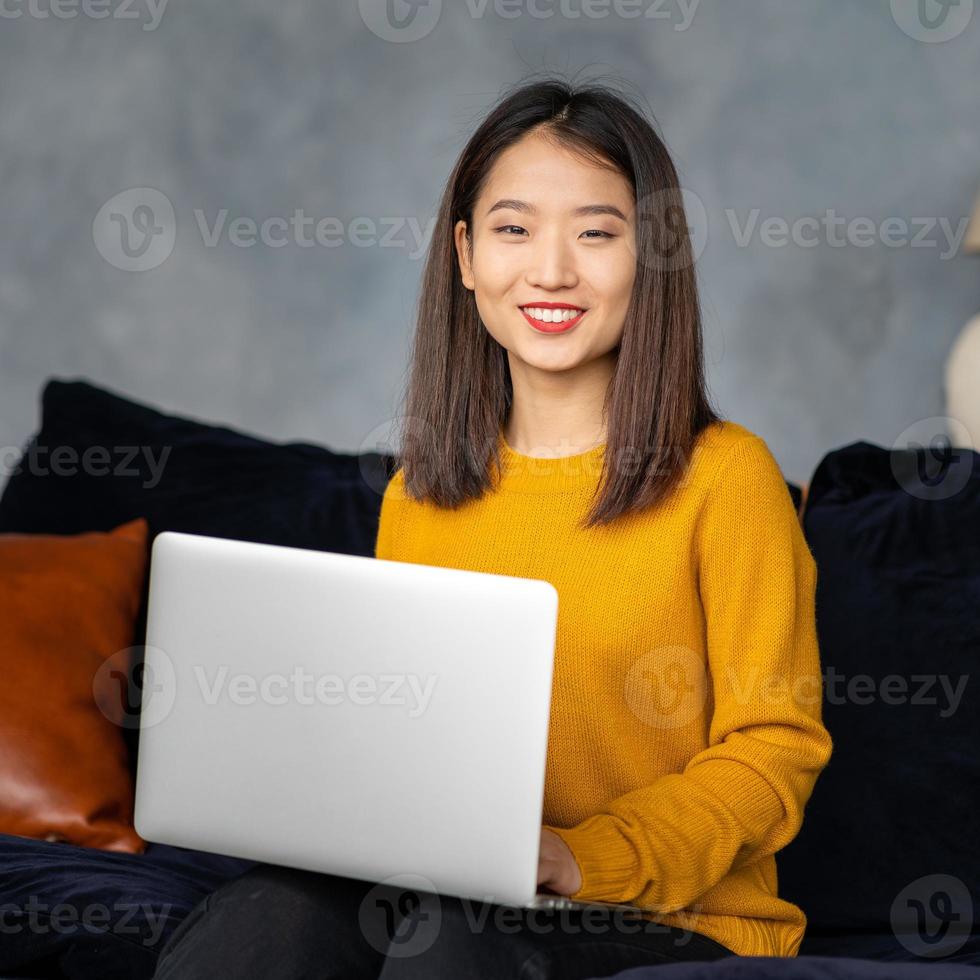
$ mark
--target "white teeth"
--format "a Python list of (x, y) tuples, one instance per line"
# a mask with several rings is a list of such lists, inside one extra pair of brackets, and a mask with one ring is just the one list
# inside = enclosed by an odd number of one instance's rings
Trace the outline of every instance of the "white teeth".
[(563, 322), (574, 318), (580, 315), (583, 311), (579, 309), (550, 309), (542, 308), (524, 307), (522, 310), (535, 319), (549, 323)]

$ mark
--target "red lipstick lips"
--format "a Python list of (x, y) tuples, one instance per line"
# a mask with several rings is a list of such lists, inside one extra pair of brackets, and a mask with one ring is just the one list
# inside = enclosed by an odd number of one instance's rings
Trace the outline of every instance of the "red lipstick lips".
[(579, 315), (566, 321), (548, 323), (535, 319), (525, 311), (530, 308), (547, 309), (582, 309), (571, 304), (547, 302), (525, 304), (523, 308), (519, 307), (529, 324), (538, 332), (554, 334), (567, 332), (579, 323), (587, 311), (583, 309)]

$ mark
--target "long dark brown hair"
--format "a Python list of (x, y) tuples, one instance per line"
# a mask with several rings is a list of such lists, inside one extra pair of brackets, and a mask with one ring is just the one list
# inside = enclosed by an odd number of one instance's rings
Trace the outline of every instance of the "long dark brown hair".
[(442, 196), (423, 272), (403, 415), (404, 431), (395, 465), (402, 469), (407, 495), (452, 509), (492, 489), (491, 463), (502, 469), (497, 442), (514, 396), (506, 351), (481, 324), (474, 295), (462, 283), (454, 242), (454, 225), (464, 219), (472, 249), (473, 208), (498, 155), (533, 130), (598, 164), (613, 167), (631, 182), (636, 208), (636, 274), (614, 370), (603, 402), (607, 445), (596, 499), (581, 527), (590, 528), (663, 500), (681, 479), (700, 431), (720, 418), (709, 403), (704, 374), (701, 317), (692, 249), (677, 172), (662, 139), (629, 97), (596, 83), (577, 86), (553, 76), (518, 87), (500, 100), (475, 131), (456, 162)]

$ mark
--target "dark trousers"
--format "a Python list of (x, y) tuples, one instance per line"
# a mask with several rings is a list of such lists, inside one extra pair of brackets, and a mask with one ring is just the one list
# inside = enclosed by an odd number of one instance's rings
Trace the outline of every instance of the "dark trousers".
[(622, 969), (688, 960), (712, 960), (736, 954), (703, 935), (633, 918), (603, 907), (584, 910), (529, 910), (455, 898), (356, 879), (260, 864), (211, 893), (180, 923), (161, 952), (153, 980), (212, 980), (216, 977), (233, 977), (237, 980), (471, 980), (584, 980), (611, 975)]

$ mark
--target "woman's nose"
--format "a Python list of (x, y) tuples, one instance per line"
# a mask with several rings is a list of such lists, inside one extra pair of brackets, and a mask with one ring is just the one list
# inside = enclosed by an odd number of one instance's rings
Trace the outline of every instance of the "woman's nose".
[(571, 251), (565, 243), (553, 240), (537, 243), (530, 258), (526, 275), (529, 285), (552, 289), (576, 284), (577, 276)]

